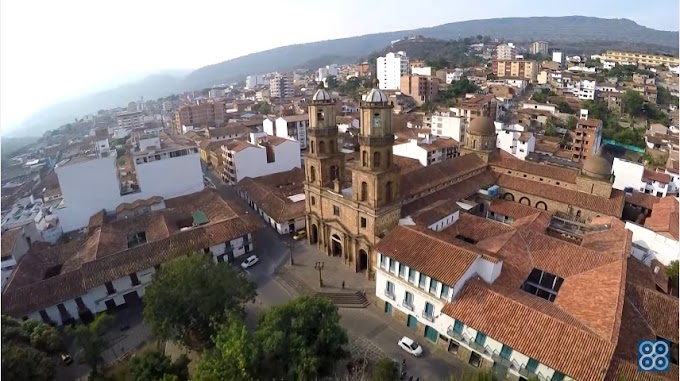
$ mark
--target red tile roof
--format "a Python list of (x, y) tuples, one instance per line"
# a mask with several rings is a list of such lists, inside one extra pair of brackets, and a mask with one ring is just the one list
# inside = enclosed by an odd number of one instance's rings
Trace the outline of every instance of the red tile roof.
[(670, 175), (663, 173), (652, 171), (645, 169), (644, 168), (642, 179), (642, 181), (654, 181), (659, 182), (664, 184), (668, 184), (672, 181)]
[(500, 149), (498, 153), (490, 159), (489, 163), (495, 170), (502, 173), (501, 169), (512, 170), (531, 174), (560, 181), (575, 183), (579, 171), (571, 169), (543, 163), (536, 163), (518, 159), (512, 155)]
[(255, 178), (251, 178), (247, 177), (241, 180), (236, 186), (239, 191), (243, 192), (262, 210), (271, 218), (278, 223), (287, 223), (287, 221), (299, 218), (305, 216), (305, 201), (294, 202), (287, 197), (304, 193), (303, 185), (304, 179), (304, 172), (299, 167), (292, 170)]
[(23, 229), (21, 227), (17, 227), (6, 231), (2, 233), (0, 245), (1, 245), (1, 257), (3, 258), (8, 257), (12, 255), (16, 245), (17, 240), (22, 236)]
[(651, 216), (646, 219), (645, 223), (645, 227), (658, 233), (666, 235), (676, 240), (680, 239), (679, 235), (678, 222), (680, 217), (679, 210), (679, 202), (677, 198), (671, 197), (665, 197), (660, 199), (652, 208)]

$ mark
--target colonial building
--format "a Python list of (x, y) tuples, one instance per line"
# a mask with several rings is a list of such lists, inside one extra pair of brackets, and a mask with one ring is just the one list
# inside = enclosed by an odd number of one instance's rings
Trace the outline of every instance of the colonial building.
[(325, 89), (319, 88), (314, 95), (309, 107), (310, 123), (309, 131), (310, 149), (305, 158), (305, 194), (308, 236), (311, 243), (330, 255), (342, 257), (343, 262), (357, 271), (369, 270), (372, 266), (370, 255), (377, 240), (397, 225), (400, 215), (400, 172), (392, 157), (392, 147), (394, 140), (391, 115), (393, 106), (376, 84), (361, 103), (361, 120), (358, 140), (360, 156), (358, 162), (352, 164), (352, 186), (347, 187), (345, 183), (345, 157), (337, 149), (337, 128), (334, 101)]

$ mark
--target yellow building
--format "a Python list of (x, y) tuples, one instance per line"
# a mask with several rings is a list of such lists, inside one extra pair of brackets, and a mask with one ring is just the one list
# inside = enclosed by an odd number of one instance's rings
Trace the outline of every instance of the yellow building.
[(536, 61), (528, 60), (492, 60), (492, 66), (493, 74), (500, 78), (519, 78), (524, 79), (530, 82), (536, 82), (538, 71), (538, 64)]
[(603, 55), (603, 59), (607, 61), (613, 61), (619, 63), (636, 62), (640, 64), (651, 66), (657, 66), (661, 65), (670, 66), (680, 66), (680, 58), (671, 56), (636, 52), (608, 51)]

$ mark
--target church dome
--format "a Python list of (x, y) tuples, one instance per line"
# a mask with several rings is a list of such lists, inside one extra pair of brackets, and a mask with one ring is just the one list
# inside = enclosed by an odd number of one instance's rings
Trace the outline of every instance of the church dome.
[(600, 150), (596, 155), (591, 156), (585, 160), (582, 169), (583, 174), (593, 177), (605, 179), (609, 179), (611, 175), (612, 167), (611, 163), (605, 158), (601, 155), (602, 149), (601, 147)]
[(490, 136), (495, 134), (496, 130), (494, 122), (491, 118), (484, 116), (479, 116), (471, 120), (469, 127), (469, 132), (479, 135)]
[(388, 102), (388, 98), (384, 92), (379, 89), (375, 88), (370, 91), (366, 97), (365, 101), (367, 102), (376, 103), (386, 103)]
[(325, 90), (324, 81), (323, 83), (322, 81), (318, 83), (317, 90), (314, 94), (312, 98), (312, 101), (319, 101), (324, 102), (331, 101), (332, 99), (330, 94)]

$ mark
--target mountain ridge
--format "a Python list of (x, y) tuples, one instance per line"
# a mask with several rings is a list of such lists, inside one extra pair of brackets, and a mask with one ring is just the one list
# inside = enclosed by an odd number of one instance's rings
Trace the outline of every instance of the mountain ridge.
[[(527, 17), (499, 18), (463, 21), (416, 29), (378, 33), (285, 46), (249, 54), (196, 69), (183, 78), (169, 77), (163, 82), (151, 76), (142, 81), (124, 85), (83, 98), (69, 100), (47, 108), (33, 115), (29, 120), (43, 119), (40, 123), (25, 122), (21, 128), (24, 135), (31, 132), (41, 134), (46, 130), (58, 127), (57, 120), (68, 121), (85, 113), (94, 113), (99, 109), (126, 105), (130, 101), (142, 96), (153, 99), (178, 92), (201, 89), (217, 84), (243, 79), (246, 75), (291, 70), (316, 62), (323, 62), (324, 57), (342, 57), (347, 60), (360, 59), (385, 48), (391, 41), (412, 35), (421, 35), (425, 37), (448, 40), (480, 35), (486, 35), (511, 41), (545, 40), (558, 47), (562, 43), (577, 43), (585, 41), (610, 41), (637, 46), (654, 42), (658, 49), (668, 49), (659, 53), (671, 52), (677, 54), (678, 46), (677, 31), (661, 31), (642, 26), (629, 19), (610, 19), (582, 16), (565, 16), (561, 17)], [(31, 125), (37, 127), (32, 131), (25, 131)], [(18, 130), (7, 133), (17, 136)], [(55, 114), (63, 114), (58, 119)]]

